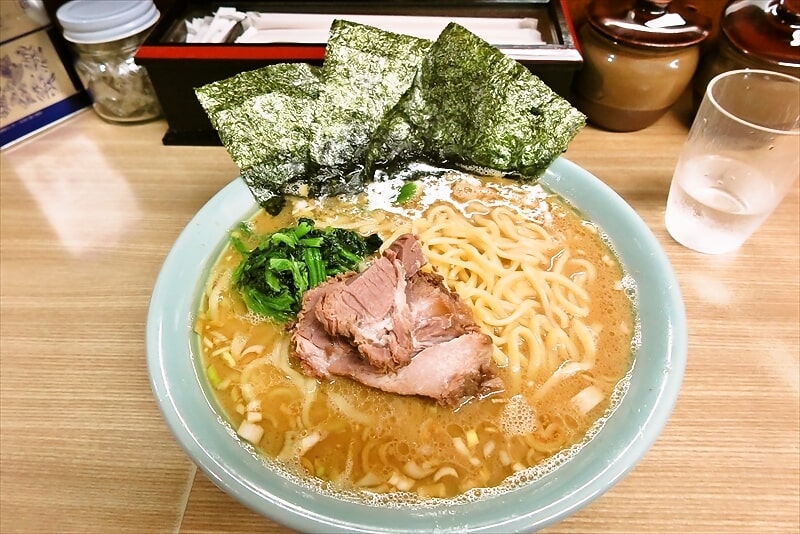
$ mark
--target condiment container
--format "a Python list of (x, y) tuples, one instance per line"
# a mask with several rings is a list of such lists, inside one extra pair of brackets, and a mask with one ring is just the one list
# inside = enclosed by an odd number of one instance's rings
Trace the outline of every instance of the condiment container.
[(730, 0), (721, 14), (719, 36), (703, 58), (693, 81), (693, 93), (695, 106), (699, 106), (708, 83), (717, 74), (727, 71), (745, 68), (770, 70), (800, 77), (800, 0)]
[(114, 122), (135, 122), (153, 119), (159, 116), (161, 111), (155, 91), (145, 69), (135, 62), (134, 54), (160, 16), (153, 0), (72, 0), (60, 6), (56, 14), (66, 40), (70, 42), (77, 56), (75, 66), (78, 74), (92, 98), (94, 111), (102, 118)]
[(700, 52), (700, 43), (707, 38), (711, 21), (677, 0), (640, 0), (632, 1), (594, 0), (587, 8), (587, 22), (580, 30), (578, 38), (584, 57), (584, 66), (576, 77), (573, 89), (574, 103), (595, 126), (614, 131), (635, 131), (651, 125), (673, 105), (689, 84), (697, 68)]

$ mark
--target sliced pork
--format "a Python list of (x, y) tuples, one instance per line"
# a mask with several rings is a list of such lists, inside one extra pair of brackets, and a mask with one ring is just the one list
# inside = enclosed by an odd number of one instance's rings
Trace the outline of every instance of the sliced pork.
[(503, 387), (490, 370), (492, 347), (491, 339), (480, 331), (465, 303), (445, 286), (440, 276), (418, 270), (426, 262), (418, 241), (411, 233), (399, 237), (372, 265), (360, 273), (352, 273), (332, 279), (305, 293), (300, 314), (292, 332), (293, 352), (305, 373), (320, 378), (344, 376), (385, 391), (405, 395), (419, 395), (435, 399), (443, 404), (451, 405), (489, 389)]
[(361, 383), (387, 392), (405, 395), (418, 395), (432, 398), (446, 405), (456, 404), (463, 399), (482, 392), (483, 384), (493, 378), (489, 365), (492, 349), (491, 338), (479, 332), (472, 332), (429, 347), (416, 354), (411, 362), (394, 373), (382, 373), (367, 364), (362, 360), (339, 358), (329, 364), (330, 373), (337, 376), (347, 376)]
[(338, 291), (338, 286), (342, 280), (355, 275), (355, 272), (327, 280), (315, 288), (304, 293), (302, 307), (292, 331), (292, 345), (293, 351), (298, 357), (301, 368), (306, 375), (324, 379), (332, 377), (329, 368), (330, 364), (340, 359), (354, 359), (359, 360), (355, 347), (347, 340), (331, 336), (317, 318), (314, 312), (319, 302), (326, 293), (333, 291)]
[(452, 292), (444, 285), (443, 279), (439, 274), (418, 271), (409, 278), (406, 289), (407, 301), (413, 325), (413, 344), (416, 352), (460, 336), (464, 334), (479, 331), (479, 327), (474, 321), (472, 312), (456, 293)]
[(406, 274), (401, 262), (392, 260), (386, 254), (374, 262), (372, 266), (359, 275), (347, 278), (324, 292), (313, 312), (329, 334), (350, 339), (366, 362), (382, 371), (392, 371), (409, 364), (413, 355), (411, 312), (406, 302)]

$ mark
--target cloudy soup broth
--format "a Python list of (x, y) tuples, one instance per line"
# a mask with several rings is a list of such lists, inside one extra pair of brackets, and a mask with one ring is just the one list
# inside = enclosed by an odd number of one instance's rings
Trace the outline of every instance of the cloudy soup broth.
[[(304, 374), (292, 355), (289, 326), (254, 318), (229, 281), (242, 256), (228, 245), (211, 271), (195, 324), (209, 385), (234, 430), (247, 438), (259, 453), (287, 477), (345, 499), (385, 505), (468, 500), (511, 490), (555, 469), (589, 440), (624, 395), (638, 338), (634, 288), (599, 229), (542, 186), (523, 185), (512, 181), (456, 173), (419, 181), (417, 198), (399, 207), (392, 202), (400, 185), (390, 182), (373, 185), (361, 196), (291, 200), (276, 218), (260, 211), (246, 223), (250, 232), (261, 236), (294, 224), (300, 216), (313, 219), (318, 227), (333, 226), (353, 229), (362, 234), (379, 233), (387, 247), (398, 236), (409, 231), (418, 236), (428, 263), (423, 268), (444, 276), (444, 283), (471, 307), (482, 332), (493, 338), (492, 370), (502, 381), (503, 389), (447, 407), (427, 398), (386, 393), (340, 376), (322, 381)], [(258, 238), (243, 238), (252, 247)]]

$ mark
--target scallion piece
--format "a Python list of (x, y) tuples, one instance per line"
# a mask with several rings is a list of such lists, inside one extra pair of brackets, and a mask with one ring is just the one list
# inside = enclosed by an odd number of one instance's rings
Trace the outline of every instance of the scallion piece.
[(403, 204), (409, 201), (416, 195), (417, 191), (417, 184), (414, 182), (406, 182), (400, 189), (395, 201), (396, 204)]

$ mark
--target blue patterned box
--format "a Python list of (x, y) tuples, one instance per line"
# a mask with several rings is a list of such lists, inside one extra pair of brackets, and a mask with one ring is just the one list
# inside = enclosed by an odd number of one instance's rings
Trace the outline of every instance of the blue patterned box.
[(91, 102), (72, 66), (72, 61), (56, 28), (50, 22), (44, 12), (33, 10), (27, 0), (0, 0), (0, 148), (4, 148), (72, 115), (90, 106)]

